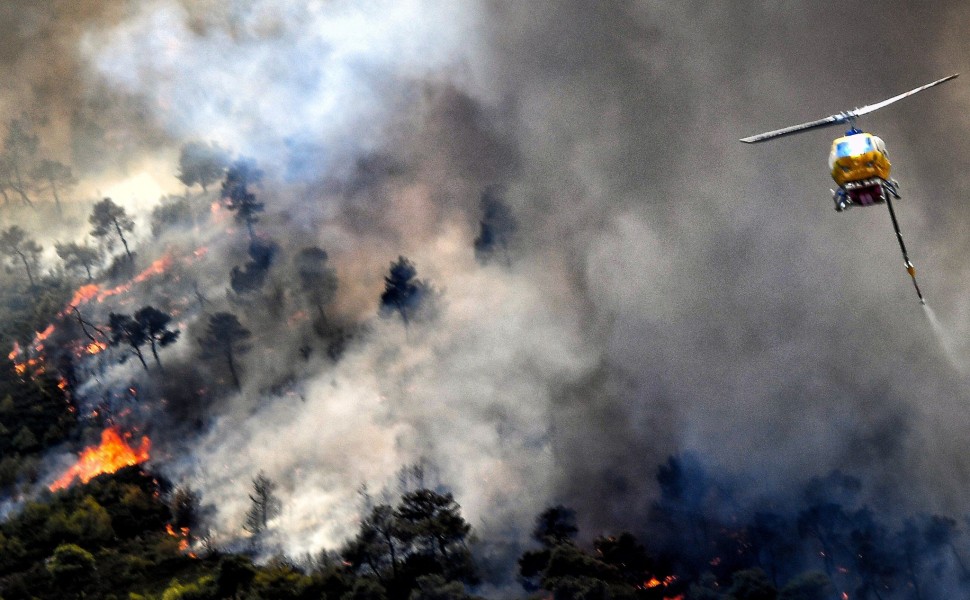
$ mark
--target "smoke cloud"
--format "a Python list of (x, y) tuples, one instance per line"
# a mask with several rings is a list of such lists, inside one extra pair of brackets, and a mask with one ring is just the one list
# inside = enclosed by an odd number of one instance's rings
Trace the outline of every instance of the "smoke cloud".
[[(826, 132), (750, 147), (737, 138), (870, 103), (959, 70), (969, 54), (960, 24), (968, 9), (954, 1), (923, 5), (822, 2), (810, 5), (678, 3), (502, 2), (186, 2), (154, 0), (136, 3), (8, 3), (0, 72), (23, 75), (0, 98), (7, 119), (29, 98), (47, 116), (43, 138), (72, 155), (89, 188), (131, 180), (151, 164), (154, 194), (119, 197), (138, 216), (140, 262), (169, 251), (176, 259), (172, 273), (133, 289), (132, 310), (163, 295), (178, 314), (184, 335), (162, 357), (171, 376), (164, 383), (135, 364), (106, 364), (78, 390), (93, 405), (115, 389), (138, 388), (143, 426), (152, 436), (159, 470), (196, 488), (217, 508), (212, 526), (226, 544), (239, 537), (250, 479), (261, 470), (280, 483), (284, 511), (273, 527), (279, 547), (294, 554), (338, 545), (356, 526), (359, 487), (391, 490), (402, 465), (425, 463), (434, 482), (450, 488), (485, 541), (524, 542), (535, 514), (554, 501), (575, 506), (583, 531), (638, 530), (656, 494), (653, 472), (672, 453), (692, 451), (710, 468), (745, 480), (749, 497), (786, 497), (810, 475), (838, 468), (862, 478), (866, 503), (889, 512), (965, 514), (967, 379), (941, 349), (905, 275), (887, 214), (879, 208), (836, 214), (829, 201)], [(966, 235), (967, 88), (963, 78), (866, 118), (860, 125), (886, 139), (904, 197), (897, 209), (923, 291), (954, 340), (970, 329)], [(217, 206), (200, 208), (210, 222), (149, 236), (145, 225), (160, 193), (182, 193), (174, 174), (181, 143), (209, 139), (255, 160), (268, 175), (254, 191), (268, 208), (255, 229), (282, 248), (258, 294), (233, 294), (228, 273), (247, 262), (246, 229)], [(328, 355), (293, 287), (292, 256), (311, 244), (326, 249), (340, 281), (329, 319), (346, 334), (338, 360)], [(375, 316), (387, 267), (401, 254), (440, 292), (437, 316), (410, 326)], [(253, 350), (242, 357), (243, 389), (225, 394), (208, 382), (229, 382), (216, 366), (197, 360), (206, 317), (231, 309), (253, 333)], [(499, 183), (518, 225), (512, 266), (480, 266), (473, 255), (482, 192)], [(36, 50), (60, 53), (52, 64), (38, 60)]]

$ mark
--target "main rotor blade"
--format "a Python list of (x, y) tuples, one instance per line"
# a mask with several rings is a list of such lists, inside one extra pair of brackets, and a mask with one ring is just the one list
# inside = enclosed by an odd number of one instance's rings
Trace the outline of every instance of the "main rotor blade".
[(940, 79), (931, 83), (925, 85), (875, 104), (869, 105), (846, 112), (853, 117), (870, 113), (874, 111), (882, 108), (914, 94), (956, 78), (959, 74), (958, 73)]
[(867, 114), (922, 91), (956, 78), (960, 74), (954, 74), (875, 104), (865, 106), (817, 120), (744, 138), (739, 141), (747, 143), (755, 143), (790, 135), (817, 128), (845, 123), (861, 115)]
[(844, 114), (837, 114), (818, 120), (787, 127), (782, 129), (771, 131), (740, 139), (741, 142), (750, 143), (755, 143), (798, 133), (812, 129), (830, 126), (846, 122), (848, 120), (848, 116)]

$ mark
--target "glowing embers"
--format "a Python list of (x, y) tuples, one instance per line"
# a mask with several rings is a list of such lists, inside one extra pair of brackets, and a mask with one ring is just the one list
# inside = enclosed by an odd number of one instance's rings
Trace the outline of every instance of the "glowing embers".
[(19, 343), (15, 341), (12, 349), (7, 358), (13, 363), (14, 369), (17, 376), (23, 378), (26, 376), (33, 378), (40, 376), (45, 372), (43, 357), (40, 353), (43, 348), (43, 344), (31, 345), (25, 349), (20, 347)]
[(109, 347), (106, 343), (99, 341), (93, 341), (84, 346), (84, 351), (86, 354), (93, 355), (97, 354), (107, 349)]
[(53, 483), (49, 487), (50, 491), (55, 491), (66, 488), (77, 478), (86, 483), (96, 476), (107, 473), (112, 473), (124, 467), (143, 463), (150, 458), (150, 439), (146, 436), (142, 438), (138, 447), (133, 447), (127, 442), (132, 438), (131, 434), (121, 434), (117, 426), (111, 426), (103, 431), (101, 435), (101, 441), (99, 445), (86, 448), (80, 455), (78, 461)]
[(179, 550), (185, 553), (192, 558), (197, 558), (196, 554), (189, 551), (191, 544), (191, 533), (189, 527), (182, 527), (177, 530), (174, 528), (172, 524), (166, 524), (166, 533), (171, 536), (179, 540), (178, 546)]
[(43, 331), (36, 334), (33, 344), (38, 352), (43, 350), (43, 342), (54, 332), (55, 328), (53, 324), (49, 324)]
[[(660, 579), (655, 576), (650, 579), (645, 581), (640, 585), (636, 586), (636, 589), (641, 590), (649, 590), (664, 589), (675, 583), (677, 581), (677, 577), (673, 575), (669, 575), (661, 579)], [(663, 596), (665, 600), (683, 600), (684, 596), (681, 594), (673, 597)]]
[(7, 356), (9, 360), (13, 363), (16, 374), (20, 377), (27, 375), (33, 378), (45, 373), (43, 356), (44, 342), (54, 331), (56, 327), (52, 324), (41, 332), (35, 334), (34, 341), (26, 348), (22, 348), (16, 340), (12, 349)]
[(17, 375), (22, 377), (26, 373), (27, 366), (23, 359), (23, 353), (17, 341), (15, 341), (12, 349), (8, 356), (9, 361), (13, 363)]

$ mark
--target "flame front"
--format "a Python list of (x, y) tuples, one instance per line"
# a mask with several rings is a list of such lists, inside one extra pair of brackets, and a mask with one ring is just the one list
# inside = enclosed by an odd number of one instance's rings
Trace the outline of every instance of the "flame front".
[(87, 448), (80, 454), (78, 461), (49, 487), (50, 491), (55, 491), (66, 488), (78, 477), (84, 484), (97, 475), (114, 472), (121, 468), (142, 463), (149, 459), (150, 445), (150, 440), (147, 436), (142, 438), (139, 447), (134, 448), (127, 443), (126, 438), (130, 438), (130, 434), (123, 436), (115, 425), (102, 432), (100, 445)]
[(132, 283), (140, 283), (152, 277), (163, 274), (172, 266), (173, 262), (172, 256), (167, 254), (162, 257), (152, 262), (150, 266), (133, 278)]
[(69, 308), (78, 306), (97, 296), (100, 290), (100, 286), (96, 284), (92, 283), (80, 287), (75, 292), (67, 307), (62, 313), (62, 315), (66, 313)]
[[(677, 582), (677, 577), (673, 575), (669, 575), (660, 580), (657, 576), (653, 576), (635, 588), (639, 590), (654, 590), (660, 588), (666, 588)], [(679, 594), (679, 595), (671, 597), (665, 595), (663, 596), (664, 600), (684, 600), (684, 594)]]
[(42, 332), (36, 333), (35, 338), (33, 344), (35, 348), (39, 351), (43, 350), (43, 342), (55, 331), (55, 327), (52, 323), (45, 328)]

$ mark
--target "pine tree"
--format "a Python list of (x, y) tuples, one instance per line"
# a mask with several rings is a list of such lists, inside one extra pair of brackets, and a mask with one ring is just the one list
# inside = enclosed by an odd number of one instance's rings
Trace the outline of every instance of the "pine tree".
[(165, 347), (175, 342), (178, 338), (180, 331), (168, 329), (168, 324), (172, 321), (172, 316), (152, 306), (145, 306), (134, 313), (134, 318), (143, 331), (158, 366), (162, 367), (158, 354), (158, 348)]
[(50, 191), (55, 202), (58, 213), (62, 213), (59, 191), (64, 191), (72, 187), (77, 184), (78, 180), (73, 174), (71, 168), (57, 161), (45, 159), (39, 162), (30, 172), (31, 178), (37, 182), (45, 184)]
[(258, 184), (263, 176), (262, 171), (257, 168), (255, 162), (250, 159), (240, 158), (233, 163), (226, 173), (226, 177), (222, 185), (222, 197), (228, 209), (235, 213), (236, 221), (246, 225), (251, 241), (256, 239), (254, 225), (259, 219), (258, 214), (264, 211), (264, 204), (256, 200), (255, 194), (249, 191), (249, 186)]
[(430, 289), (426, 283), (416, 278), (417, 271), (413, 264), (406, 257), (400, 256), (398, 261), (390, 265), (389, 275), (385, 277), (385, 289), (380, 298), (380, 305), (379, 314), (386, 318), (396, 313), (400, 315), (406, 327), (410, 320), (420, 308)]
[(0, 251), (13, 263), (21, 263), (24, 267), (31, 288), (35, 288), (36, 284), (32, 267), (37, 269), (42, 248), (37, 242), (30, 238), (25, 230), (17, 225), (13, 225), (0, 233)]
[(324, 309), (335, 297), (338, 283), (335, 271), (328, 264), (328, 254), (322, 249), (316, 246), (303, 248), (294, 260), (302, 291), (311, 305), (317, 310), (319, 321), (323, 326), (326, 322), (326, 315)]
[(124, 208), (114, 203), (111, 199), (106, 197), (95, 205), (88, 221), (93, 227), (90, 233), (96, 238), (107, 240), (112, 232), (116, 233), (122, 242), (129, 260), (133, 259), (124, 232), (132, 232), (134, 228), (134, 222), (128, 215)]
[(247, 512), (243, 529), (257, 537), (266, 530), (270, 521), (281, 513), (282, 505), (276, 494), (277, 484), (269, 478), (261, 470), (252, 481), (252, 491), (249, 495), (251, 506)]
[(28, 178), (39, 144), (39, 137), (33, 133), (27, 118), (12, 119), (8, 125), (8, 131), (4, 141), (3, 166), (2, 173), (4, 177), (3, 186), (17, 193), (25, 205), (33, 205), (28, 193)]
[(127, 344), (130, 348), (133, 355), (137, 357), (145, 370), (147, 371), (148, 367), (141, 349), (148, 340), (143, 327), (133, 318), (129, 315), (116, 313), (109, 313), (109, 330), (111, 335), (109, 343), (112, 346)]
[(511, 259), (510, 246), (517, 228), (517, 223), (509, 208), (502, 199), (501, 188), (494, 186), (487, 188), (481, 197), (482, 217), (480, 224), (480, 232), (474, 241), (474, 247), (476, 258), (482, 265), (492, 261), (501, 252), (506, 264), (511, 266)]
[(213, 359), (220, 358), (225, 360), (234, 384), (237, 389), (241, 388), (236, 362), (237, 357), (249, 351), (251, 347), (248, 340), (252, 337), (251, 332), (242, 325), (234, 314), (226, 312), (221, 312), (210, 316), (205, 336), (198, 340), (203, 350), (202, 359)]
[(229, 161), (229, 153), (216, 143), (189, 142), (181, 148), (179, 160), (179, 172), (177, 177), (187, 188), (197, 184), (202, 187), (203, 193), (207, 192), (207, 187), (221, 178), (225, 172)]
[(100, 257), (97, 250), (86, 245), (81, 245), (74, 242), (64, 244), (56, 243), (55, 248), (57, 254), (64, 262), (65, 267), (69, 270), (74, 270), (83, 269), (89, 282), (93, 279), (91, 268), (96, 265)]

